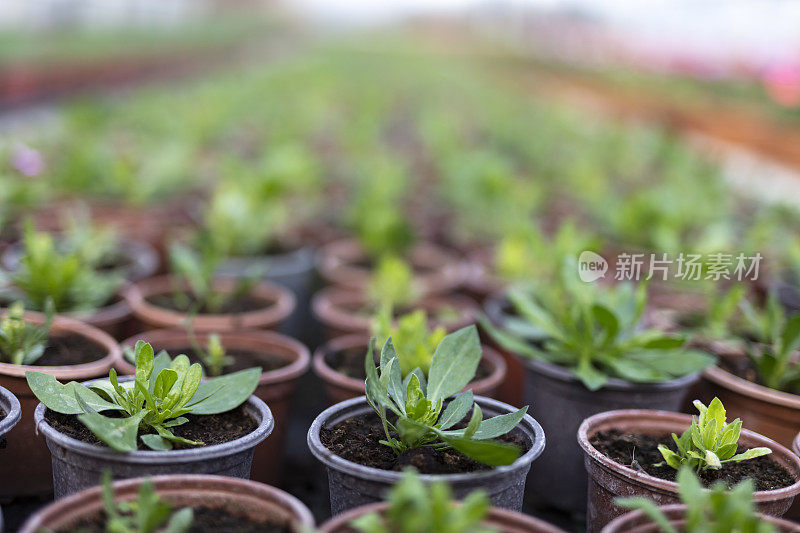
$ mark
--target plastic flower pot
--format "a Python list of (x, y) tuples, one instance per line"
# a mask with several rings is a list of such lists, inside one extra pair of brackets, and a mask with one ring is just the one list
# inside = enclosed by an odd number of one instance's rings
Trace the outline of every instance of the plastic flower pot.
[[(348, 376), (334, 369), (328, 362), (328, 354), (346, 351), (355, 350), (360, 354), (360, 361), (364, 359), (368, 350), (368, 338), (363, 335), (354, 334), (337, 338), (320, 347), (314, 352), (313, 361), (313, 370), (324, 382), (330, 405), (365, 395), (365, 379), (360, 379)], [(468, 386), (475, 394), (494, 398), (506, 374), (506, 368), (503, 358), (494, 350), (486, 346), (482, 346), (482, 358), (481, 365), (488, 370), (488, 375), (481, 379), (471, 382)]]
[[(262, 373), (254, 394), (268, 405), (274, 419), (274, 429), (267, 440), (255, 449), (251, 478), (266, 483), (277, 483), (280, 478), (283, 455), (291, 405), (299, 377), (307, 372), (311, 359), (308, 349), (296, 340), (274, 332), (255, 330), (245, 330), (233, 332), (226, 332), (219, 335), (221, 343), (226, 349), (250, 353), (254, 364), (258, 364), (259, 358), (265, 359), (269, 356), (279, 357), (287, 363), (283, 367)], [(121, 345), (133, 347), (138, 340), (143, 340), (151, 344), (156, 352), (166, 349), (172, 356), (191, 350), (191, 342), (186, 331), (180, 329), (151, 330), (127, 339)], [(116, 366), (124, 375), (133, 375), (136, 368), (123, 358)], [(196, 340), (203, 345), (208, 341), (209, 333), (196, 333)]]
[[(98, 484), (104, 470), (110, 470), (114, 479), (128, 479), (145, 476), (194, 473), (222, 475), (249, 480), (255, 447), (270, 434), (274, 426), (273, 416), (266, 404), (254, 395), (247, 400), (245, 410), (258, 422), (258, 427), (252, 432), (242, 437), (225, 443), (198, 447), (165, 451), (140, 450), (123, 454), (107, 447), (86, 443), (62, 434), (50, 425), (44, 418), (46, 407), (42, 403), (36, 407), (34, 418), (40, 433), (44, 435), (52, 458), (54, 494), (56, 499)], [(126, 376), (119, 381), (133, 379)]]
[[(481, 526), (500, 533), (563, 533), (563, 530), (544, 521), (521, 513), (496, 507), (492, 507), (485, 519), (481, 522)], [(334, 517), (322, 524), (319, 528), (322, 533), (353, 533), (354, 529), (349, 527), (348, 524), (361, 516), (375, 512), (383, 514), (388, 507), (388, 503), (376, 503), (356, 508)]]
[[(248, 296), (263, 302), (263, 307), (255, 310), (237, 313), (221, 314), (197, 313), (191, 320), (195, 331), (219, 332), (253, 328), (266, 329), (278, 327), (293, 311), (295, 304), (294, 296), (285, 288), (266, 282), (260, 282), (253, 286)], [(188, 285), (171, 276), (158, 276), (131, 285), (125, 292), (125, 298), (137, 319), (151, 328), (174, 328), (184, 326), (188, 317), (187, 313), (155, 305), (148, 300), (154, 296), (171, 294), (176, 290), (188, 290)], [(237, 280), (221, 277), (214, 280), (214, 290), (224, 292), (233, 292), (237, 285)]]
[[(315, 524), (311, 513), (304, 504), (289, 494), (276, 488), (251, 481), (228, 477), (208, 475), (184, 475), (153, 476), (150, 481), (159, 497), (176, 509), (188, 506), (227, 510), (232, 514), (245, 516), (256, 521), (268, 521), (277, 525), (292, 525), (292, 531), (300, 532), (302, 527), (312, 528)], [(20, 533), (37, 533), (42, 530), (55, 531), (69, 530), (83, 520), (92, 519), (104, 511), (101, 489), (98, 485), (54, 502), (31, 516), (21, 528)], [(142, 478), (114, 482), (113, 487), (116, 502), (136, 499)]]
[[(315, 294), (312, 300), (313, 312), (319, 322), (324, 326), (326, 340), (334, 339), (343, 335), (358, 333), (368, 337), (370, 332), (374, 313), (370, 308), (369, 300), (363, 293), (332, 287), (323, 290)], [(467, 297), (456, 295), (432, 295), (422, 298), (411, 306), (414, 310), (421, 309), (426, 312), (433, 327), (442, 326), (449, 331), (454, 331), (476, 322), (478, 309), (474, 301)], [(437, 320), (437, 313), (448, 310), (453, 315)]]
[[(26, 496), (45, 496), (52, 491), (52, 473), (48, 450), (44, 441), (36, 436), (33, 413), (39, 401), (31, 392), (25, 377), (25, 372), (31, 370), (50, 374), (62, 382), (73, 380), (87, 380), (108, 375), (109, 368), (122, 357), (119, 345), (110, 336), (96, 328), (75, 320), (58, 316), (53, 321), (51, 336), (70, 334), (80, 336), (95, 344), (104, 355), (91, 362), (61, 366), (14, 365), (0, 362), (0, 385), (18, 397), (23, 415), (17, 425), (6, 436), (6, 447), (2, 452), (0, 463), (0, 479), (4, 480), (0, 485), (0, 500)], [(40, 313), (26, 312), (25, 319), (38, 324), (43, 323), (44, 318)]]
[[(322, 428), (334, 425), (346, 419), (373, 411), (364, 397), (345, 401), (328, 408), (315, 419), (308, 432), (308, 445), (313, 455), (327, 467), (332, 515), (336, 515), (358, 506), (380, 502), (385, 493), (403, 476), (401, 472), (383, 470), (354, 463), (337, 456), (322, 444), (319, 434)], [(524, 434), (531, 448), (511, 465), (476, 472), (438, 475), (420, 475), (422, 481), (431, 482), (437, 480), (447, 481), (451, 486), (455, 497), (461, 499), (473, 490), (480, 488), (486, 491), (494, 506), (521, 511), (526, 476), (531, 467), (531, 463), (540, 455), (545, 446), (545, 435), (540, 425), (527, 414), (518, 427)], [(475, 401), (483, 410), (485, 417), (511, 412), (516, 410), (508, 405), (488, 398), (476, 397)]]
[[(444, 294), (452, 291), (462, 284), (466, 273), (462, 262), (455, 256), (441, 248), (429, 243), (419, 243), (412, 248), (407, 257), (414, 272), (416, 282), (423, 294)], [(328, 244), (321, 249), (318, 264), (319, 273), (328, 283), (363, 292), (367, 289), (371, 275), (371, 270), (368, 265), (369, 260), (360, 244), (355, 239), (345, 239)]]
[(20, 420), (21, 416), (21, 410), (20, 403), (16, 397), (11, 392), (4, 388), (0, 387), (0, 408), (5, 414), (0, 420), (0, 443), (4, 437)]
[[(654, 523), (640, 510), (635, 510), (618, 517), (604, 527), (601, 533), (661, 533), (662, 529)], [(665, 514), (671, 525), (680, 531), (685, 526), (686, 505), (675, 504), (660, 507), (661, 511)], [(795, 523), (765, 515), (760, 515), (761, 519), (773, 525), (779, 533), (788, 533), (797, 532), (800, 527)]]
[[(590, 439), (599, 432), (613, 429), (632, 434), (658, 435), (681, 434), (692, 422), (691, 415), (663, 411), (630, 409), (601, 413), (588, 418), (580, 426), (577, 440), (584, 453), (584, 463), (589, 476), (587, 527), (589, 532), (597, 532), (613, 519), (628, 511), (613, 502), (616, 497), (645, 496), (660, 505), (680, 503), (677, 484), (622, 465), (603, 454), (591, 445)], [(742, 429), (739, 443), (749, 448), (763, 446), (769, 447), (772, 451), (770, 458), (788, 470), (796, 481), (789, 487), (766, 491), (756, 491), (753, 497), (759, 512), (772, 516), (780, 517), (787, 511), (800, 490), (800, 458), (779, 444), (750, 430)]]

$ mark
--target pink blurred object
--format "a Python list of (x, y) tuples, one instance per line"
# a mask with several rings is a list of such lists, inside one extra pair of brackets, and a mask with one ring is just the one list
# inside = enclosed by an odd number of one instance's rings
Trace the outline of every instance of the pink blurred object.
[(40, 175), (44, 170), (44, 160), (41, 154), (37, 150), (33, 149), (22, 143), (17, 143), (15, 146), (12, 161), (14, 168), (24, 175), (30, 177)]
[(788, 107), (795, 107), (800, 105), (800, 64), (783, 63), (768, 68), (764, 73), (762, 80), (769, 95), (776, 103)]

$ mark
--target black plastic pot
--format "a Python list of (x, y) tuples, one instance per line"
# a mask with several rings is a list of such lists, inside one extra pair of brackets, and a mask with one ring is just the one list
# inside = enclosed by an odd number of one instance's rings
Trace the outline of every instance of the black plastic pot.
[(255, 396), (250, 396), (245, 409), (259, 424), (256, 430), (245, 436), (226, 443), (195, 448), (165, 451), (141, 451), (121, 453), (106, 447), (85, 443), (62, 434), (44, 420), (45, 406), (40, 403), (35, 410), (34, 416), (37, 427), (45, 436), (52, 459), (54, 494), (56, 499), (98, 484), (103, 471), (111, 470), (114, 479), (121, 479), (168, 474), (212, 474), (249, 479), (255, 446), (264, 440), (272, 431), (274, 424), (273, 416), (266, 404)]
[(700, 377), (694, 374), (659, 384), (636, 384), (612, 378), (601, 390), (590, 391), (566, 369), (555, 365), (525, 358), (526, 375), (525, 402), (537, 409), (536, 414), (548, 438), (548, 446), (542, 455), (542, 459), (529, 476), (528, 483), (536, 505), (544, 505), (582, 516), (586, 511), (588, 477), (583, 464), (583, 453), (576, 439), (578, 429), (582, 421), (592, 415), (606, 411), (626, 408), (635, 409), (658, 409), (676, 411), (680, 410), (689, 387)]
[[(4, 435), (10, 431), (19, 421), (21, 417), (21, 408), (20, 403), (16, 397), (11, 392), (0, 386), (0, 407), (6, 414), (4, 418), (0, 419), (0, 443), (2, 442)], [(0, 449), (0, 455), (2, 452)]]
[[(363, 396), (342, 402), (323, 411), (313, 422), (308, 432), (308, 445), (313, 455), (326, 466), (330, 491), (331, 513), (335, 515), (359, 506), (382, 501), (382, 497), (402, 476), (401, 472), (383, 470), (358, 464), (344, 459), (336, 455), (323, 445), (320, 439), (320, 429), (352, 417), (373, 411)], [(545, 447), (545, 434), (538, 422), (527, 414), (518, 427), (524, 434), (531, 448), (512, 464), (483, 471), (458, 474), (434, 475), (420, 475), (423, 482), (446, 481), (451, 485), (456, 498), (463, 498), (470, 492), (479, 488), (487, 492), (494, 506), (517, 511), (521, 510), (526, 477), (533, 461), (541, 454)], [(498, 401), (478, 396), (474, 399), (483, 410), (485, 418), (514, 411), (513, 407)]]

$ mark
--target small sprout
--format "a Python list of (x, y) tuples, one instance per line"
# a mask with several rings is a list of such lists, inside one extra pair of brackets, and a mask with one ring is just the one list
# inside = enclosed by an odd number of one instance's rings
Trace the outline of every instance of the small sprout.
[(109, 533), (154, 533), (159, 530), (168, 533), (183, 533), (189, 530), (195, 517), (192, 508), (186, 507), (176, 511), (168, 504), (161, 500), (148, 478), (141, 483), (136, 500), (115, 503), (112, 485), (112, 477), (110, 471), (106, 470), (102, 475), (102, 496), (106, 518), (105, 531)]
[(440, 326), (432, 330), (428, 330), (428, 317), (424, 310), (418, 310), (399, 317), (394, 325), (390, 310), (382, 309), (378, 314), (373, 326), (373, 332), (378, 341), (379, 345), (383, 346), (388, 338), (392, 338), (398, 358), (402, 377), (406, 376), (418, 367), (427, 377), (432, 362), (432, 358), (436, 348), (446, 335), (446, 330)]
[(394, 256), (384, 256), (379, 261), (369, 285), (369, 296), (372, 302), (380, 309), (386, 309), (393, 310), (413, 303), (419, 296), (419, 291), (415, 286), (413, 272), (410, 266), (401, 259)]
[(664, 463), (677, 470), (685, 464), (698, 473), (709, 469), (720, 469), (724, 463), (742, 461), (770, 454), (771, 450), (765, 447), (753, 448), (736, 455), (742, 424), (739, 418), (726, 424), (726, 412), (719, 398), (714, 398), (707, 408), (699, 399), (692, 402), (701, 414), (693, 417), (691, 425), (680, 437), (673, 433), (672, 437), (678, 448), (677, 453), (660, 444), (658, 448), (664, 459)]
[(190, 322), (188, 328), (188, 332), (192, 348), (201, 360), (204, 367), (209, 375), (214, 377), (222, 375), (224, 369), (234, 363), (233, 357), (228, 356), (218, 334), (210, 334), (206, 345), (204, 348), (198, 341)]
[(47, 300), (45, 305), (46, 311), (44, 324), (38, 325), (29, 322), (24, 319), (24, 305), (20, 302), (14, 302), (0, 319), (0, 361), (16, 365), (32, 365), (43, 355), (47, 345), (54, 313), (52, 300)]

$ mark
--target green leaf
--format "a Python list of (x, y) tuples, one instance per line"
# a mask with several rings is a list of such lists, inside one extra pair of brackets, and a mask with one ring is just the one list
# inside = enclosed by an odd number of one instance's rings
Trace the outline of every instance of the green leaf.
[(442, 440), (453, 448), (467, 456), (480, 462), (490, 466), (499, 466), (512, 464), (520, 455), (520, 451), (518, 447), (510, 444), (489, 440), (477, 440), (460, 437), (453, 437), (441, 436)]
[(94, 392), (74, 381), (63, 385), (57, 381), (54, 376), (36, 371), (26, 371), (26, 378), (29, 386), (34, 395), (49, 409), (62, 414), (79, 414), (84, 412), (77, 400), (78, 396), (95, 411), (116, 410), (122, 409), (118, 406), (105, 400)]
[(419, 423), (405, 416), (400, 416), (396, 422), (395, 426), (402, 441), (406, 443), (415, 443), (422, 439), (427, 434), (431, 431), (431, 428), (425, 425)]
[(171, 443), (167, 440), (156, 434), (145, 434), (140, 437), (143, 443), (149, 448), (153, 450), (160, 451), (164, 451), (171, 450), (173, 447)]
[(618, 318), (611, 310), (604, 306), (599, 304), (594, 304), (592, 307), (592, 315), (596, 321), (600, 324), (605, 332), (604, 338), (604, 342), (607, 343), (611, 342), (618, 334), (620, 327)]
[(133, 416), (125, 418), (111, 418), (101, 415), (83, 403), (84, 413), (78, 415), (78, 420), (82, 423), (99, 439), (109, 446), (113, 450), (121, 452), (131, 452), (137, 450), (137, 436), (140, 422), (148, 413), (144, 410)]
[(456, 396), (447, 406), (440, 417), (438, 426), (442, 430), (446, 430), (461, 421), (469, 411), (474, 402), (473, 392), (470, 390)]
[(189, 507), (186, 507), (174, 513), (170, 518), (164, 530), (164, 533), (184, 533), (188, 531), (192, 524), (194, 519), (193, 509)]
[(788, 319), (781, 334), (781, 345), (783, 353), (795, 351), (800, 344), (800, 314), (797, 314)]
[(496, 416), (482, 421), (472, 438), (481, 440), (495, 438), (508, 433), (518, 425), (527, 412), (528, 405), (514, 412)]
[(434, 354), (428, 377), (427, 397), (432, 403), (442, 399), (446, 399), (462, 390), (474, 376), (481, 357), (481, 349), (477, 330), (473, 324), (448, 335), (441, 341)]
[[(202, 379), (202, 366), (198, 363), (194, 363), (187, 371), (182, 383), (180, 400), (174, 405), (174, 409), (178, 409), (189, 403), (197, 392)], [(257, 374), (255, 384), (250, 392), (245, 399), (250, 396), (257, 386), (258, 381), (261, 373), (260, 368), (249, 369), (252, 374)], [(229, 396), (234, 389), (225, 389), (225, 394), (220, 396)], [(218, 391), (220, 386), (218, 381), (215, 381), (216, 385), (210, 388), (212, 391), (215, 387)], [(220, 378), (214, 378), (208, 381), (217, 380)], [(237, 404), (230, 408), (238, 406)]]
[(633, 510), (640, 510), (653, 522), (658, 526), (663, 533), (679, 533), (679, 531), (672, 525), (667, 517), (659, 508), (657, 504), (648, 498), (640, 497), (632, 497), (628, 498), (618, 498), (614, 500), (615, 504), (621, 507)]
[(642, 347), (649, 350), (673, 350), (681, 348), (685, 343), (687, 339), (680, 337), (671, 337), (667, 335), (651, 339), (644, 343)]
[(679, 469), (682, 463), (680, 456), (665, 446), (663, 445), (658, 445), (658, 449), (667, 465), (675, 469)]
[(155, 381), (155, 385), (153, 389), (153, 393), (155, 397), (162, 398), (166, 397), (175, 383), (178, 379), (177, 372), (168, 368), (164, 368), (158, 373)]
[(144, 384), (148, 382), (152, 373), (154, 366), (154, 354), (151, 344), (138, 340), (135, 346), (135, 380)]
[(714, 421), (714, 432), (718, 433), (722, 431), (726, 420), (726, 413), (722, 403), (716, 396), (708, 406), (705, 416), (707, 421), (710, 419)]
[(474, 404), (473, 409), (473, 413), (471, 418), (466, 428), (465, 428), (463, 436), (467, 438), (471, 438), (477, 430), (481, 423), (483, 419), (482, 410), (478, 404)]
[[(210, 379), (200, 383), (189, 404), (196, 399), (204, 398), (210, 394), (212, 395), (191, 408), (191, 413), (197, 415), (219, 414), (235, 408), (242, 404), (252, 395), (256, 388), (261, 375), (261, 368), (252, 368)], [(225, 394), (212, 394), (219, 389), (225, 390)]]
[(736, 461), (741, 461), (751, 459), (762, 456), (767, 455), (772, 453), (772, 449), (765, 447), (756, 447), (748, 450), (744, 452), (733, 456), (725, 462)]

